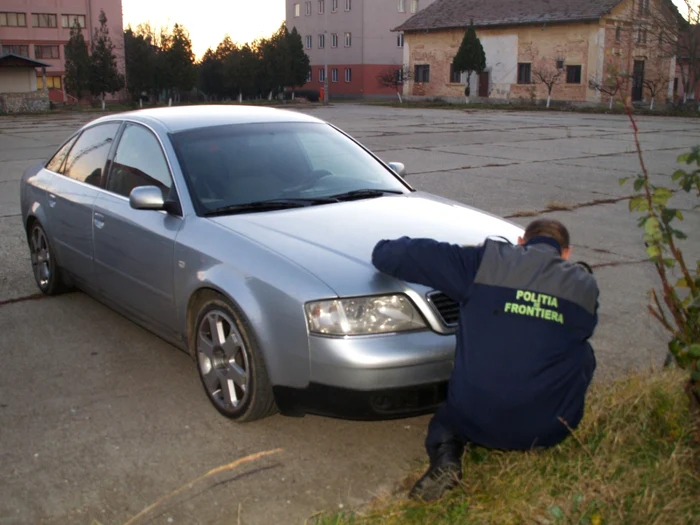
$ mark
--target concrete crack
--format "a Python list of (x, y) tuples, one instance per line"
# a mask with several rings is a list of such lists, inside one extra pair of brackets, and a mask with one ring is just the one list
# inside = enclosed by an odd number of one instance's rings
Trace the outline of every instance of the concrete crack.
[(40, 293), (29, 295), (16, 298), (0, 300), (0, 307), (18, 303), (31, 301), (45, 299), (49, 297), (45, 295)]
[(537, 211), (533, 210), (529, 211), (519, 211), (504, 217), (508, 219), (523, 217), (531, 217), (547, 213), (550, 213), (558, 211), (573, 211), (577, 209), (605, 204), (612, 204), (631, 199), (633, 196), (604, 199), (597, 199), (581, 203), (568, 205), (552, 205), (542, 210)]
[(595, 269), (597, 268), (616, 267), (641, 264), (646, 263), (650, 263), (651, 261), (647, 259), (642, 260), (626, 261), (619, 261), (603, 263), (591, 264), (590, 266)]

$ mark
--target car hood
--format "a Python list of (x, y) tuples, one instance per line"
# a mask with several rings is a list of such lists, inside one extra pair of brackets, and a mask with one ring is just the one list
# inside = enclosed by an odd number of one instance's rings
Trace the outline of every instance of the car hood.
[[(402, 290), (405, 284), (379, 274), (371, 263), (372, 250), (379, 240), (407, 236), (418, 238), (432, 238), (441, 241), (466, 245), (480, 244), (489, 236), (502, 236), (515, 243), (523, 231), (519, 225), (462, 204), (421, 192), (403, 195), (393, 195), (377, 198), (287, 210), (211, 218), (213, 222), (247, 237), (310, 271), (340, 296)], [(410, 285), (416, 291), (423, 291), (424, 287)]]

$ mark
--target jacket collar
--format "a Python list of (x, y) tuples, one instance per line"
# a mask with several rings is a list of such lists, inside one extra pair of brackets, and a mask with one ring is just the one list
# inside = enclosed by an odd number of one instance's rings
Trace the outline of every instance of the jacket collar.
[(551, 237), (542, 236), (534, 237), (525, 244), (525, 246), (541, 245), (545, 245), (549, 247), (554, 248), (561, 256), (561, 247), (559, 243)]

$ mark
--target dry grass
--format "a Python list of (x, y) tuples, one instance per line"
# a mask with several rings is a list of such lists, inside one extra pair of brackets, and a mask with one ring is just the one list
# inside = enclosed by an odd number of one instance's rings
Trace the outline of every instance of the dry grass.
[(568, 204), (555, 201), (547, 202), (546, 209), (549, 211), (573, 211), (576, 207), (576, 205)]
[(697, 436), (693, 433), (687, 398), (683, 390), (685, 376), (681, 373), (669, 371), (647, 375), (632, 375), (614, 383), (592, 389), (585, 419), (574, 436), (554, 449), (538, 453), (505, 453), (476, 448), (464, 457), (464, 484), (433, 505), (409, 502), (404, 498), (408, 487), (422, 472), (415, 472), (406, 480), (394, 498), (375, 502), (361, 512), (321, 516), (318, 522), (326, 525), (371, 524), (474, 524), (478, 523), (511, 524), (657, 524), (668, 525), (700, 523), (700, 480)]

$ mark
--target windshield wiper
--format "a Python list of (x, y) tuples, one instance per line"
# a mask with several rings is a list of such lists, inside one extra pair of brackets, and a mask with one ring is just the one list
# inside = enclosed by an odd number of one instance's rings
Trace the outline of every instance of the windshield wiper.
[(339, 201), (344, 201), (356, 199), (360, 199), (378, 197), (382, 196), (388, 193), (391, 194), (403, 194), (403, 192), (399, 190), (381, 189), (359, 189), (335, 195), (329, 196), (328, 199), (335, 199)]
[(248, 212), (269, 211), (289, 209), (304, 207), (323, 204), (328, 204), (338, 202), (336, 198), (287, 198), (285, 199), (274, 199), (226, 206), (205, 212), (204, 216), (208, 217), (215, 216)]

